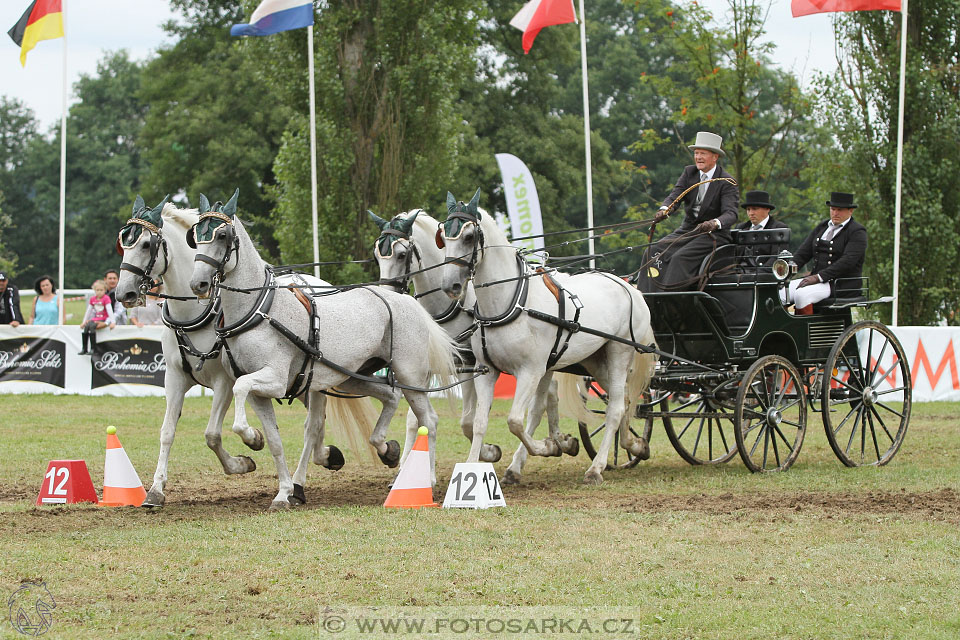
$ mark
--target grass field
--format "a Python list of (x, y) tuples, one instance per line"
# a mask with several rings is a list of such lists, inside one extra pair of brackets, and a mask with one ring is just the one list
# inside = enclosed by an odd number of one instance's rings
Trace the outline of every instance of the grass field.
[[(723, 467), (689, 467), (676, 456), (659, 426), (654, 430), (651, 459), (630, 470), (607, 471), (602, 487), (582, 486), (586, 456), (530, 460), (521, 486), (503, 488), (508, 508), (483, 512), (442, 510), (386, 511), (381, 506), (392, 471), (358, 464), (348, 451), (346, 468), (336, 473), (312, 466), (307, 485), (308, 506), (283, 513), (266, 512), (277, 485), (268, 451), (250, 452), (227, 428), (224, 440), (230, 452), (251, 455), (259, 469), (245, 476), (225, 476), (202, 439), (209, 399), (188, 399), (171, 457), (166, 506), (161, 510), (33, 506), (48, 459), (85, 458), (98, 489), (102, 482), (106, 423), (114, 424), (128, 454), (148, 489), (155, 465), (163, 399), (4, 396), (0, 433), (0, 596), (9, 597), (23, 581), (42, 578), (56, 601), (49, 637), (79, 638), (282, 637), (516, 637), (519, 633), (495, 633), (505, 619), (518, 619), (541, 636), (672, 638), (951, 638), (960, 637), (960, 498), (960, 408), (955, 404), (917, 404), (903, 449), (887, 468), (845, 469), (835, 460), (815, 416), (798, 462), (787, 474), (749, 475), (737, 458)], [(451, 409), (443, 405), (438, 452), (441, 499), (453, 465), (468, 452)], [(302, 444), (302, 409), (278, 407), (289, 463), (294, 465)], [(394, 615), (427, 620), (427, 630), (361, 633), (359, 625)], [(506, 402), (497, 402), (488, 439), (512, 452), (515, 441), (505, 428)], [(595, 633), (549, 633), (544, 620), (572, 619), (574, 630), (588, 624)], [(8, 622), (2, 623), (2, 637), (21, 637)], [(464, 632), (456, 619), (482, 620)], [(393, 436), (401, 439), (400, 420), (395, 419)], [(509, 458), (494, 465), (501, 477)]]

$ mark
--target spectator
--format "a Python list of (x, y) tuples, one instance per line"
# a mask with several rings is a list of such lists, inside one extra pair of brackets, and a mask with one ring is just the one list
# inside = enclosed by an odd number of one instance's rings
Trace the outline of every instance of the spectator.
[(129, 310), (129, 318), (132, 323), (138, 327), (142, 327), (146, 325), (157, 325), (161, 324), (162, 307), (157, 297), (154, 296), (158, 293), (158, 285), (149, 290), (145, 300), (145, 305), (140, 307), (134, 307)]
[(107, 290), (107, 294), (111, 300), (114, 324), (126, 324), (127, 317), (125, 308), (122, 304), (117, 302), (116, 297), (115, 290), (119, 280), (119, 272), (114, 269), (108, 269), (104, 275), (104, 280)]
[(88, 355), (96, 349), (96, 331), (108, 326), (112, 330), (115, 326), (113, 319), (113, 310), (104, 280), (98, 280), (93, 283), (94, 296), (90, 300), (82, 324), (82, 349), (78, 354), (83, 355)]
[(59, 298), (56, 294), (56, 287), (54, 282), (50, 276), (43, 275), (36, 280), (34, 286), (37, 295), (34, 301), (30, 319), (30, 324), (37, 325), (55, 325), (59, 324)]
[(17, 327), (24, 322), (20, 308), (20, 298), (18, 289), (15, 285), (8, 283), (8, 276), (4, 273), (0, 271), (0, 324), (8, 324), (12, 327)]

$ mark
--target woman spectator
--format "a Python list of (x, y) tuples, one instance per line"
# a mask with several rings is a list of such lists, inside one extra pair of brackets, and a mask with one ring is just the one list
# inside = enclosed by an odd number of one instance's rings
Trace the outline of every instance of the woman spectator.
[(56, 295), (56, 285), (50, 276), (43, 275), (36, 280), (34, 286), (37, 295), (34, 301), (33, 307), (30, 318), (30, 324), (39, 325), (57, 325), (59, 322), (59, 296)]

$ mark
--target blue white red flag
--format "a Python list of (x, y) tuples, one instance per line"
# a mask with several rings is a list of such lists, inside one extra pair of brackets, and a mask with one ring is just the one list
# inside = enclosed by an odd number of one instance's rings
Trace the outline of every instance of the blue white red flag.
[(263, 0), (253, 13), (249, 24), (237, 24), (232, 26), (230, 32), (232, 36), (265, 36), (284, 31), (306, 27), (314, 24), (313, 0)]

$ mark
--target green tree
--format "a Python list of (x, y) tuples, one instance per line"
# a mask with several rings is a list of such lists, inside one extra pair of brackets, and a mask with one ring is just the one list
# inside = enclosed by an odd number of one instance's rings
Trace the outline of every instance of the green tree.
[[(960, 325), (960, 272), (952, 266), (960, 262), (960, 192), (956, 187), (956, 167), (960, 165), (960, 80), (960, 3), (956, 0), (917, 0), (911, 4), (907, 31), (908, 43), (905, 105), (900, 277), (899, 288), (899, 323), (922, 325), (944, 320)], [(870, 241), (865, 272), (871, 279), (871, 291), (875, 296), (892, 292), (899, 70), (900, 14), (886, 11), (848, 13), (836, 18), (835, 26), (842, 56), (837, 74), (821, 81), (820, 124), (833, 127), (840, 150), (823, 156), (812, 171), (834, 190), (855, 192), (860, 205), (855, 217), (867, 226)]]
[[(461, 124), (455, 106), (458, 87), (472, 71), (470, 62), (476, 18), (475, 3), (462, 0), (440, 3), (409, 0), (382, 2), (348, 0), (327, 2), (315, 17), (315, 60), (321, 260), (339, 260), (369, 256), (375, 232), (364, 211), (372, 207), (383, 215), (440, 201), (438, 194), (451, 183), (462, 146), (458, 137)], [(304, 262), (312, 259), (308, 100), (305, 32), (299, 30), (264, 38), (249, 38), (240, 45), (249, 59), (259, 63), (259, 75), (274, 83), (274, 93), (297, 115), (290, 121), (274, 164), (277, 234), (284, 262)], [(331, 278), (349, 277), (333, 268), (324, 272)]]
[(273, 228), (272, 199), (267, 191), (276, 182), (272, 166), (292, 111), (286, 108), (268, 76), (276, 72), (268, 67), (261, 68), (255, 53), (229, 34), (230, 25), (246, 21), (246, 14), (236, 1), (212, 0), (171, 0), (171, 6), (184, 16), (184, 22), (166, 24), (166, 30), (179, 39), (173, 46), (162, 50), (145, 68), (140, 96), (148, 106), (141, 142), (149, 160), (143, 183), (144, 197), (159, 199), (168, 192), (180, 203), (195, 206), (201, 192), (213, 201), (226, 199), (239, 187), (241, 216), (252, 220), (251, 235), (261, 243), (267, 257), (275, 259), (279, 254)]

